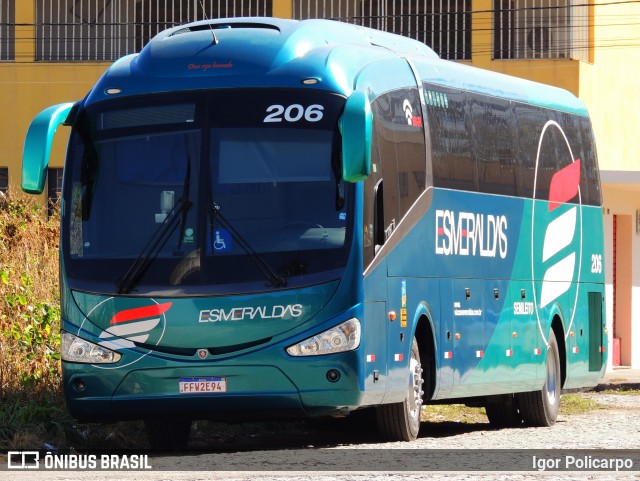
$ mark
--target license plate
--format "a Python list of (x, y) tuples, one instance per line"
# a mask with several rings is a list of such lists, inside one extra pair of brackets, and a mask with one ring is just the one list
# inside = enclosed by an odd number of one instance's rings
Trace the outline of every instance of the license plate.
[(179, 378), (179, 392), (182, 394), (217, 393), (223, 393), (227, 391), (226, 378), (222, 377), (195, 377), (191, 378)]

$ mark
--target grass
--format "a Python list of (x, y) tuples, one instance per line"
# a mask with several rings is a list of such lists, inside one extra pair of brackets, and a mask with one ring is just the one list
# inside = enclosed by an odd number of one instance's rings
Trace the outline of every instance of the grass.
[[(453, 404), (449, 405), (430, 405), (422, 410), (421, 419), (424, 422), (447, 422), (470, 423), (484, 423), (488, 422), (484, 407), (470, 407), (460, 404)], [(592, 399), (584, 397), (578, 394), (566, 394), (561, 397), (561, 403), (560, 410), (561, 414), (569, 415), (582, 414), (595, 410), (604, 408), (604, 406)], [(619, 390), (612, 393), (619, 394)]]
[(590, 398), (584, 397), (578, 394), (566, 394), (561, 397), (560, 411), (561, 413), (570, 415), (575, 414), (583, 414), (591, 411), (605, 408), (605, 406)]
[(421, 421), (426, 422), (448, 422), (471, 423), (486, 423), (487, 419), (484, 407), (470, 407), (460, 404), (437, 404), (435, 405), (429, 405), (422, 409), (421, 416)]

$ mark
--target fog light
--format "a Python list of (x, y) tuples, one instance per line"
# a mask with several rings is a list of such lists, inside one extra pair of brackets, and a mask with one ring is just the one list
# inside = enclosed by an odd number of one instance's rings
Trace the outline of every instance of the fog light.
[(79, 379), (74, 382), (74, 387), (77, 391), (81, 391), (85, 390), (86, 386), (85, 380)]
[(326, 377), (328, 381), (333, 383), (337, 382), (340, 378), (341, 377), (340, 372), (335, 369), (331, 369), (326, 373)]

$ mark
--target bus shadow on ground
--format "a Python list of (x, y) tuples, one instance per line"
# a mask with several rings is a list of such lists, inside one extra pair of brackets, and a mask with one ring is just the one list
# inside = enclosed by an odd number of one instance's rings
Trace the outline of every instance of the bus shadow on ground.
[[(378, 431), (375, 421), (371, 423), (364, 419), (348, 419), (324, 419), (290, 422), (246, 423), (235, 425), (228, 425), (217, 423), (197, 423), (189, 444), (189, 450), (208, 451), (225, 450), (257, 450), (323, 448), (336, 448), (363, 445), (373, 447), (388, 442)], [(443, 421), (441, 422), (421, 422), (419, 438), (444, 438), (492, 429), (489, 423), (478, 423)], [(406, 443), (407, 447), (412, 443)]]
[[(194, 421), (189, 444), (183, 453), (204, 452), (254, 451), (292, 449), (337, 448), (355, 446), (374, 447), (389, 442), (378, 430), (374, 413), (358, 412), (346, 418), (319, 418), (300, 420), (251, 421), (232, 423), (206, 421)], [(144, 427), (141, 422), (123, 422), (112, 425), (103, 426), (89, 425), (79, 425), (72, 431), (67, 432), (67, 443), (70, 448), (79, 452), (99, 450), (151, 451), (144, 435)], [(489, 423), (480, 421), (431, 420), (421, 422), (419, 439), (439, 439), (463, 435), (469, 433), (493, 429)], [(411, 443), (399, 443), (411, 448)], [(172, 455), (181, 454), (174, 451)]]

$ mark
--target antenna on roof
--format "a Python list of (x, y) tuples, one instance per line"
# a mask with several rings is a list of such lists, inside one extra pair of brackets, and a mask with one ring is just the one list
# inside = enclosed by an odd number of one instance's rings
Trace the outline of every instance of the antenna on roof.
[[(218, 40), (216, 36), (213, 28), (211, 24), (209, 22), (209, 26), (212, 36), (212, 42), (213, 46), (218, 44)], [(199, 1), (202, 11), (203, 16), (206, 21), (209, 21), (209, 18), (207, 17), (203, 2), (203, 0), (199, 0)]]

